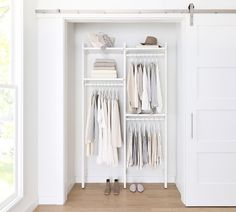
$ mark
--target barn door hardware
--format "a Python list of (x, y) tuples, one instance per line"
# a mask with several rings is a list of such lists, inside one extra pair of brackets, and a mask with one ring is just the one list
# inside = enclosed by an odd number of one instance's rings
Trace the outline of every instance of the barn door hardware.
[(190, 3), (188, 7), (188, 8), (190, 15), (190, 26), (193, 26), (193, 22), (194, 10), (194, 4), (192, 3)]

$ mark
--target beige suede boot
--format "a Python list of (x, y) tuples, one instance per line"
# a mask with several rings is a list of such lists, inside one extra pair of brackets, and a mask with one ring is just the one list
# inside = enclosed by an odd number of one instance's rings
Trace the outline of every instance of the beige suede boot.
[(119, 195), (120, 191), (120, 187), (119, 184), (118, 179), (116, 179), (114, 180), (114, 184), (113, 191), (114, 195)]
[(104, 195), (110, 195), (111, 191), (110, 179), (107, 179), (106, 182), (104, 193)]

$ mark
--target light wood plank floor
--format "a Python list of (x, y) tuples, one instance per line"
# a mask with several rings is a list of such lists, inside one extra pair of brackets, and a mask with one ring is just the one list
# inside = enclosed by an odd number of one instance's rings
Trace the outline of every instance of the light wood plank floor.
[(108, 196), (103, 195), (104, 185), (102, 184), (91, 184), (87, 185), (86, 189), (81, 189), (79, 184), (76, 184), (73, 188), (69, 195), (67, 202), (62, 206), (53, 206), (40, 205), (34, 212), (183, 212), (225, 212), (232, 211), (236, 212), (236, 208), (186, 208), (182, 203), (180, 199), (180, 195), (175, 185), (173, 184), (169, 184), (168, 189), (163, 189), (162, 184), (144, 184), (146, 190), (142, 193), (132, 193), (127, 189), (121, 189), (120, 195), (117, 196), (112, 194)]

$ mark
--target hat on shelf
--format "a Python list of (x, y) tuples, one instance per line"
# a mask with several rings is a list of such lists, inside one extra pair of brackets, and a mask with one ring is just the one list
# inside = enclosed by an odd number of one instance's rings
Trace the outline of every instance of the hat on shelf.
[(161, 47), (158, 43), (158, 41), (156, 37), (152, 36), (147, 36), (145, 42), (140, 44), (143, 45), (152, 45), (153, 46), (154, 45), (160, 47)]

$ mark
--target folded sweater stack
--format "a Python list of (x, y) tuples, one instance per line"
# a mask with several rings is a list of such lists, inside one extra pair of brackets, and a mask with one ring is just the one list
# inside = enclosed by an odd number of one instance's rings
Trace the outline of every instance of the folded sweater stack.
[(94, 62), (94, 67), (92, 71), (91, 76), (94, 78), (117, 78), (116, 61), (113, 59), (96, 59), (95, 64)]

